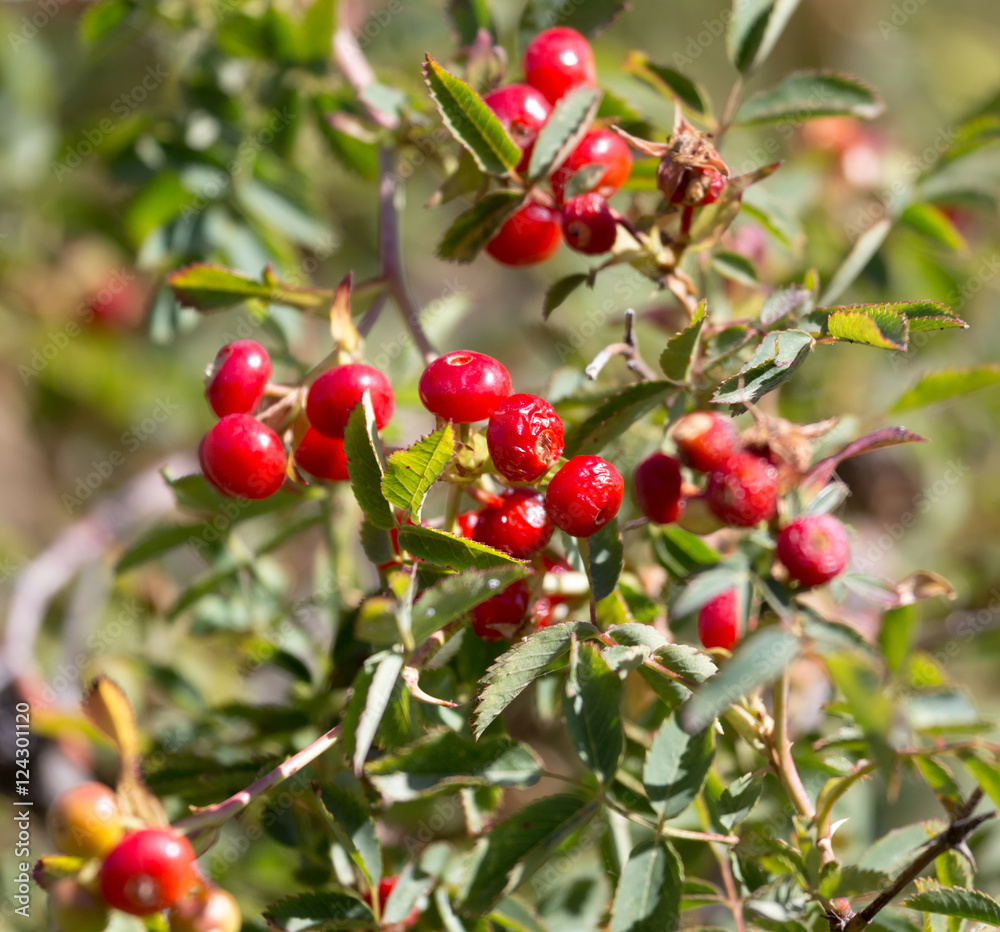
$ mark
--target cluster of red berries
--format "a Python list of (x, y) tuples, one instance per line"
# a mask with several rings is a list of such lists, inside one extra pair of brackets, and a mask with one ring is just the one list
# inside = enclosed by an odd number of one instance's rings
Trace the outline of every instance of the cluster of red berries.
[[(213, 410), (220, 419), (203, 438), (198, 456), (206, 479), (225, 496), (260, 500), (276, 493), (283, 483), (288, 469), (288, 454), (283, 442), (276, 432), (254, 415), (270, 382), (271, 362), (266, 350), (254, 340), (238, 340), (223, 347), (218, 353), (207, 382), (206, 395)], [(393, 391), (383, 373), (363, 364), (346, 364), (325, 371), (311, 384), (306, 399), (306, 415), (310, 424), (293, 452), (296, 467), (322, 481), (345, 481), (349, 479), (342, 437), (350, 414), (366, 390), (370, 391), (377, 424), (380, 429), (390, 420), (394, 407)]]
[[(489, 419), (485, 435), (494, 471), (509, 483), (539, 483), (562, 454), (564, 445), (563, 424), (554, 408), (545, 400), (532, 394), (513, 394), (509, 373), (495, 358), (461, 349), (444, 355), (428, 365), (419, 381), (419, 394), (425, 407), (442, 420), (464, 424)], [(623, 499), (624, 483), (615, 466), (596, 456), (574, 456), (561, 466), (549, 482), (544, 494), (533, 486), (511, 486), (498, 495), (481, 492), (482, 509), (459, 516), (459, 528), (463, 535), (523, 560), (544, 560), (542, 554), (557, 527), (573, 537), (588, 538), (614, 518)], [(531, 587), (521, 579), (473, 611), (473, 629), (487, 641), (512, 637), (522, 626), (528, 614)], [(556, 602), (549, 598), (532, 613), (546, 623)], [(549, 568), (558, 565), (550, 559)]]
[[(629, 148), (622, 138), (606, 128), (591, 128), (550, 177), (554, 206), (534, 199), (517, 211), (501, 228), (486, 248), (488, 253), (501, 263), (514, 266), (533, 264), (551, 257), (564, 237), (573, 250), (594, 255), (610, 251), (617, 236), (617, 217), (606, 202), (629, 178), (632, 160)], [(593, 51), (584, 36), (567, 27), (554, 27), (539, 34), (526, 48), (523, 63), (525, 83), (502, 86), (484, 96), (484, 100), (523, 152), (518, 171), (527, 170), (534, 141), (551, 114), (554, 103), (577, 87), (597, 85)], [(565, 199), (568, 180), (578, 171), (593, 164), (605, 167), (588, 190)]]
[(194, 851), (186, 837), (169, 828), (145, 827), (127, 832), (116, 795), (105, 785), (90, 782), (70, 789), (54, 801), (46, 820), (50, 837), (60, 853), (87, 860), (100, 860), (99, 869), (91, 882), (85, 882), (86, 869), (74, 877), (62, 877), (49, 886), (49, 909), (55, 927), (66, 932), (100, 932), (107, 926), (110, 908), (135, 916), (147, 916), (165, 911), (169, 932), (238, 932), (242, 924), (239, 907), (228, 893), (204, 880), (197, 869)]
[[(698, 411), (683, 415), (671, 429), (678, 458), (657, 452), (639, 464), (634, 475), (634, 497), (640, 512), (656, 523), (675, 523), (695, 533), (708, 533), (724, 526), (747, 528), (776, 519), (778, 512), (778, 468), (773, 460), (744, 447), (731, 420), (717, 413)], [(850, 555), (847, 533), (839, 519), (827, 514), (804, 514), (788, 522), (778, 533), (776, 552), (791, 581), (803, 588), (811, 588), (830, 581), (845, 569)], [(736, 591), (726, 591), (704, 605), (698, 616), (698, 632), (704, 646), (731, 649), (739, 638), (739, 609)], [(682, 466), (708, 475), (703, 491), (684, 482)]]

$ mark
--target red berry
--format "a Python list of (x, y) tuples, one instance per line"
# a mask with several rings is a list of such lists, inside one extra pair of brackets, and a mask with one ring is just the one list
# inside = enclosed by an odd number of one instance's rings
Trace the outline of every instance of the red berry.
[(592, 187), (591, 191), (609, 199), (628, 179), (632, 165), (632, 156), (627, 143), (613, 131), (605, 129), (588, 130), (580, 142), (551, 177), (551, 185), (557, 200), (562, 202), (567, 181), (580, 169), (593, 164), (606, 165), (605, 171)]
[(390, 384), (382, 372), (369, 366), (360, 364), (351, 364), (333, 368), (320, 375), (309, 389), (306, 402), (306, 411), (310, 424), (324, 436), (342, 438), (350, 415), (353, 409), (361, 400), (365, 390), (369, 390), (377, 428), (382, 429), (391, 419), (394, 409), (394, 397)]
[(86, 858), (99, 858), (105, 856), (121, 839), (124, 831), (121, 811), (115, 793), (105, 785), (95, 782), (87, 782), (69, 789), (56, 798), (47, 814), (47, 829), (52, 842), (61, 853)]
[(249, 414), (253, 412), (261, 401), (272, 370), (270, 358), (263, 346), (252, 340), (237, 340), (222, 347), (215, 358), (206, 387), (206, 396), (213, 411), (219, 417), (235, 413)]
[(623, 479), (614, 466), (598, 456), (574, 456), (556, 473), (547, 488), (545, 502), (548, 514), (554, 524), (571, 536), (582, 538), (589, 537), (614, 518), (622, 502), (624, 489)]
[(511, 383), (509, 374), (503, 365), (490, 356), (467, 350), (458, 350), (446, 354), (428, 364), (419, 381), (419, 395), (426, 409), (436, 416), (458, 423), (470, 423), (488, 418), (503, 400), (511, 395)]
[(709, 472), (722, 467), (727, 460), (739, 451), (740, 447), (738, 434), (730, 419), (718, 413), (705, 411), (696, 411), (684, 415), (675, 422), (672, 429), (672, 436), (677, 448), (679, 457), (685, 465), (703, 472)]
[(766, 460), (752, 453), (740, 452), (731, 457), (722, 467), (712, 472), (708, 481), (705, 494), (710, 508), (714, 514), (728, 525), (740, 527), (750, 527), (774, 517), (777, 510), (777, 469)]
[(219, 420), (204, 437), (199, 448), (199, 456), (206, 479), (225, 495), (237, 498), (262, 499), (273, 495), (283, 484), (287, 462), (285, 449), (278, 434), (248, 414), (230, 414)]
[(511, 640), (523, 624), (530, 599), (530, 587), (525, 579), (514, 582), (499, 594), (476, 606), (472, 611), (472, 628), (476, 635), (485, 641)]
[(459, 535), (467, 539), (472, 539), (476, 527), (479, 519), (479, 512), (475, 511), (463, 512), (457, 516), (457, 527)]
[(294, 454), (296, 464), (303, 470), (318, 479), (330, 481), (349, 481), (346, 456), (342, 439), (327, 437), (313, 428), (309, 427)]
[(792, 579), (804, 587), (812, 587), (824, 584), (841, 573), (847, 565), (849, 557), (849, 542), (845, 528), (837, 518), (827, 514), (800, 515), (782, 529), (777, 540), (777, 555)]
[(699, 612), (697, 623), (699, 638), (705, 648), (722, 648), (731, 651), (738, 640), (739, 621), (738, 617), (737, 594), (735, 590), (729, 590), (717, 596), (702, 606)]
[(487, 253), (500, 263), (510, 266), (521, 266), (539, 263), (550, 257), (557, 249), (561, 240), (561, 228), (558, 214), (548, 207), (532, 202), (521, 208), (508, 219), (486, 246)]
[[(398, 876), (394, 875), (380, 879), (378, 890), (379, 900), (379, 907), (380, 913), (384, 911), (389, 898), (398, 881)], [(402, 923), (403, 929), (409, 929), (416, 923), (421, 912), (415, 907)], [(372, 899), (370, 891), (367, 891), (362, 895), (366, 902), (371, 905)]]
[(563, 234), (569, 247), (584, 254), (595, 255), (609, 251), (614, 245), (617, 235), (617, 225), (605, 198), (598, 194), (591, 193), (570, 198), (564, 205), (562, 211)]
[(527, 170), (535, 138), (551, 113), (551, 106), (543, 94), (535, 88), (526, 84), (511, 84), (494, 90), (483, 98), (484, 103), (492, 110), (510, 136), (520, 147), (523, 154), (517, 169), (521, 173)]
[(102, 864), (99, 880), (102, 895), (110, 906), (132, 915), (148, 915), (173, 906), (198, 882), (195, 866), (195, 854), (188, 840), (175, 830), (157, 828), (146, 828), (127, 835), (111, 852)]
[(523, 393), (512, 395), (500, 403), (491, 416), (487, 430), (487, 444), (496, 471), (507, 480), (513, 482), (532, 482), (541, 477), (562, 453), (564, 443), (562, 422), (555, 410), (548, 402), (537, 396)]
[(129, 273), (122, 271), (117, 271), (109, 278), (101, 289), (91, 295), (88, 302), (88, 307), (94, 323), (112, 330), (126, 330), (131, 329), (140, 323), (145, 313), (146, 294)]
[(526, 82), (541, 91), (550, 102), (554, 103), (571, 90), (580, 86), (596, 84), (596, 68), (592, 49), (584, 36), (569, 27), (556, 27), (541, 32), (528, 45), (524, 54), (523, 66)]
[(507, 489), (496, 505), (488, 506), (480, 511), (474, 533), (474, 540), (509, 554), (518, 559), (528, 559), (545, 547), (551, 538), (554, 528), (547, 515), (545, 503), (541, 494), (530, 488)]
[(239, 932), (242, 927), (242, 916), (238, 905), (233, 897), (227, 892), (217, 887), (210, 887), (199, 891), (185, 898), (169, 912), (169, 932)]
[(634, 497), (639, 510), (652, 521), (661, 524), (668, 524), (677, 521), (681, 508), (681, 465), (678, 460), (662, 453), (655, 453), (639, 464), (634, 475)]

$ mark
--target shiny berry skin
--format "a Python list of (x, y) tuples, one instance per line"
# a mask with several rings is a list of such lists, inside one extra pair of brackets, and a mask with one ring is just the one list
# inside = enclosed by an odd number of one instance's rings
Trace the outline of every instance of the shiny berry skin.
[(499, 502), (480, 511), (472, 539), (519, 559), (528, 559), (545, 547), (551, 538), (554, 528), (547, 514), (544, 500), (540, 492), (525, 488), (507, 489), (500, 498)]
[(162, 828), (146, 828), (127, 835), (107, 857), (100, 868), (99, 880), (102, 896), (110, 906), (132, 915), (148, 915), (173, 906), (194, 886), (199, 882), (195, 866), (195, 854), (188, 840), (178, 832)]
[(240, 909), (234, 898), (227, 892), (217, 887), (209, 887), (184, 898), (168, 912), (169, 932), (240, 932), (242, 925), (242, 917)]
[(777, 469), (766, 460), (752, 453), (740, 452), (731, 457), (722, 467), (712, 472), (707, 483), (705, 494), (710, 508), (719, 519), (731, 526), (750, 527), (774, 517), (777, 510)]
[(327, 437), (342, 438), (350, 415), (353, 409), (361, 400), (365, 390), (369, 390), (377, 428), (381, 430), (391, 419), (394, 409), (394, 399), (393, 392), (385, 375), (378, 370), (364, 364), (350, 364), (333, 368), (321, 374), (309, 388), (306, 403), (306, 413), (311, 426)]
[(346, 456), (342, 439), (327, 437), (310, 427), (306, 432), (294, 454), (295, 461), (299, 468), (320, 480), (333, 481), (349, 481)]
[(503, 365), (490, 356), (467, 350), (460, 350), (447, 353), (430, 363), (423, 372), (419, 382), (419, 392), (421, 400), (427, 410), (438, 417), (457, 423), (470, 423), (488, 418), (503, 400), (511, 395), (511, 383), (509, 374)]
[(623, 479), (615, 467), (600, 457), (586, 455), (573, 457), (553, 477), (547, 488), (545, 502), (548, 514), (554, 524), (572, 537), (588, 538), (613, 519), (620, 507), (624, 491)]
[(521, 148), (523, 154), (517, 168), (520, 173), (527, 170), (535, 138), (551, 113), (551, 105), (541, 92), (527, 84), (512, 84), (494, 89), (483, 98), (483, 102), (490, 108), (514, 142)]
[(645, 516), (655, 523), (668, 524), (677, 521), (681, 510), (681, 463), (676, 459), (659, 452), (647, 458), (636, 468), (633, 481), (633, 489), (636, 505)]
[(552, 176), (550, 182), (557, 201), (562, 202), (566, 185), (570, 178), (580, 169), (595, 163), (606, 166), (605, 171), (590, 190), (608, 199), (622, 187), (629, 177), (632, 165), (632, 155), (627, 143), (613, 131), (605, 129), (588, 130), (580, 142)]
[(486, 253), (502, 264), (515, 267), (536, 264), (549, 258), (558, 248), (562, 238), (559, 214), (547, 207), (537, 203), (530, 203), (521, 208), (508, 219), (486, 246)]
[(550, 102), (554, 103), (571, 90), (577, 87), (596, 84), (596, 67), (592, 50), (586, 38), (575, 30), (567, 27), (554, 27), (541, 32), (529, 44), (524, 52), (523, 65), (526, 82), (541, 91)]
[(231, 414), (220, 419), (203, 438), (199, 451), (199, 456), (206, 479), (222, 493), (233, 498), (263, 499), (273, 495), (283, 485), (287, 461), (285, 448), (275, 432), (251, 416), (244, 414)]
[(206, 387), (206, 396), (213, 411), (219, 417), (235, 413), (249, 414), (255, 410), (263, 397), (265, 388), (271, 376), (272, 368), (268, 353), (258, 342), (249, 339), (235, 341), (222, 347), (215, 358)]
[(122, 816), (115, 793), (105, 785), (95, 782), (87, 782), (69, 789), (56, 798), (47, 814), (47, 829), (52, 842), (61, 853), (86, 858), (102, 858), (121, 840), (124, 833)]
[(499, 594), (476, 606), (471, 614), (473, 632), (481, 639), (489, 642), (503, 640), (512, 640), (522, 625), (526, 616), (530, 599), (530, 587), (525, 579), (514, 582)]
[(740, 450), (739, 436), (730, 418), (714, 412), (696, 411), (684, 415), (674, 423), (671, 432), (680, 459), (685, 465), (702, 472), (710, 472), (723, 466), (726, 461)]
[[(378, 890), (379, 900), (379, 907), (380, 913), (384, 913), (385, 907), (392, 892), (398, 881), (398, 876), (394, 875), (380, 879)], [(404, 929), (408, 929), (415, 925), (420, 915), (420, 910), (415, 906), (412, 911), (401, 924)], [(362, 895), (366, 902), (371, 905), (372, 900), (370, 891), (367, 891)]]
[(468, 539), (472, 539), (479, 519), (479, 512), (475, 511), (468, 511), (457, 515), (457, 533), (462, 537)]
[(555, 410), (547, 401), (535, 395), (521, 393), (508, 396), (491, 414), (487, 432), (487, 445), (496, 471), (510, 482), (533, 482), (542, 476), (562, 453), (564, 444), (563, 424)]
[(576, 251), (590, 255), (595, 255), (607, 252), (613, 247), (617, 236), (617, 225), (605, 198), (598, 194), (592, 193), (575, 196), (567, 200), (562, 209), (563, 234), (568, 245)]
[(846, 568), (849, 558), (849, 540), (843, 524), (834, 516), (827, 514), (813, 514), (798, 516), (780, 531), (777, 541), (777, 555), (793, 580), (808, 588), (824, 584), (838, 575)]
[(95, 894), (72, 877), (65, 877), (55, 882), (48, 890), (48, 910), (52, 924), (58, 932), (104, 932), (109, 922), (109, 913), (107, 905)]
[(717, 596), (702, 606), (698, 614), (697, 625), (700, 640), (705, 648), (722, 648), (730, 651), (738, 641), (739, 622), (736, 590), (729, 590)]

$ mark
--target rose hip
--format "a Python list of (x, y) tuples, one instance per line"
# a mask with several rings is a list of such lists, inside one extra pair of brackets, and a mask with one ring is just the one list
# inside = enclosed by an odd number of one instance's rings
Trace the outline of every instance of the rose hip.
[(499, 502), (481, 510), (473, 533), (474, 540), (509, 554), (518, 559), (528, 559), (543, 549), (551, 539), (554, 529), (548, 516), (542, 495), (533, 489), (517, 488), (507, 490), (500, 498)]
[(702, 606), (698, 614), (697, 625), (699, 637), (705, 648), (721, 648), (731, 651), (738, 640), (739, 622), (738, 616), (737, 595), (736, 590), (729, 590), (717, 596)]
[(562, 422), (555, 410), (548, 402), (537, 396), (523, 393), (512, 395), (500, 403), (491, 415), (487, 431), (487, 445), (496, 471), (507, 480), (513, 482), (533, 482), (542, 476), (562, 453), (564, 440)]
[(303, 470), (318, 479), (329, 481), (349, 481), (346, 456), (342, 439), (327, 437), (309, 426), (294, 454), (295, 463)]
[(102, 896), (111, 907), (133, 915), (148, 915), (173, 906), (198, 882), (194, 851), (186, 838), (176, 831), (160, 828), (145, 828), (128, 835), (108, 854), (101, 867), (99, 880)]
[(793, 580), (808, 588), (824, 584), (843, 572), (849, 560), (849, 540), (843, 524), (834, 516), (828, 514), (800, 515), (782, 529), (777, 540), (777, 555)]
[(659, 451), (647, 458), (636, 468), (633, 487), (635, 502), (640, 511), (652, 521), (661, 524), (668, 524), (677, 521), (681, 510), (681, 465), (678, 460)]
[(632, 165), (632, 155), (627, 143), (613, 131), (605, 129), (589, 130), (579, 143), (553, 174), (550, 180), (555, 197), (560, 203), (563, 199), (567, 182), (579, 169), (595, 164), (606, 166), (605, 170), (591, 187), (590, 191), (608, 199), (623, 186), (629, 177)]
[(562, 210), (563, 234), (568, 245), (573, 249), (584, 254), (595, 255), (607, 252), (613, 247), (617, 236), (617, 223), (605, 199), (600, 195), (591, 193), (570, 198), (565, 203)]
[(231, 342), (220, 349), (213, 364), (206, 387), (206, 396), (213, 411), (219, 417), (235, 413), (249, 414), (255, 410), (263, 397), (265, 388), (271, 376), (272, 368), (269, 356), (265, 348), (255, 341), (247, 339)]
[(523, 624), (530, 599), (530, 588), (526, 580), (518, 580), (497, 595), (478, 605), (472, 610), (472, 627), (475, 634), (484, 641), (511, 640)]
[(728, 525), (739, 527), (750, 527), (774, 517), (777, 510), (777, 469), (766, 460), (750, 452), (739, 452), (710, 474), (705, 494), (710, 508), (717, 517)]
[(614, 518), (621, 505), (624, 489), (623, 479), (614, 466), (597, 456), (578, 456), (569, 460), (555, 475), (547, 488), (545, 502), (547, 511), (553, 523), (569, 535), (580, 538), (589, 537)]
[(521, 173), (527, 170), (535, 138), (551, 113), (551, 105), (542, 93), (532, 86), (525, 84), (512, 84), (494, 89), (483, 98), (484, 103), (492, 110), (513, 140), (521, 148), (523, 155), (516, 169)]
[(325, 436), (341, 439), (353, 408), (361, 401), (364, 391), (369, 389), (377, 428), (381, 430), (391, 419), (394, 409), (394, 396), (390, 385), (384, 374), (370, 366), (359, 364), (350, 364), (333, 368), (321, 374), (309, 388), (306, 403), (306, 412), (311, 426)]
[(521, 208), (508, 219), (486, 246), (486, 252), (501, 264), (512, 266), (532, 265), (543, 261), (548, 258), (557, 250), (562, 238), (559, 214), (548, 207), (532, 202)]
[(554, 27), (539, 33), (529, 44), (525, 50), (523, 64), (526, 82), (543, 93), (550, 102), (554, 103), (572, 89), (596, 84), (596, 67), (592, 50), (586, 38), (578, 32), (568, 27)]
[(420, 398), (426, 409), (437, 416), (457, 423), (470, 423), (488, 418), (503, 400), (511, 395), (511, 385), (509, 373), (497, 360), (483, 354), (466, 350), (459, 350), (447, 353), (430, 363), (423, 372), (419, 384)]
[(740, 449), (739, 437), (731, 419), (715, 412), (695, 411), (682, 416), (674, 423), (671, 432), (680, 459), (685, 465), (702, 472), (709, 472), (722, 467), (724, 463)]
[(284, 481), (287, 461), (285, 448), (275, 432), (251, 416), (244, 414), (230, 414), (219, 420), (204, 437), (199, 448), (199, 457), (206, 479), (223, 494), (234, 498), (265, 499), (279, 490)]

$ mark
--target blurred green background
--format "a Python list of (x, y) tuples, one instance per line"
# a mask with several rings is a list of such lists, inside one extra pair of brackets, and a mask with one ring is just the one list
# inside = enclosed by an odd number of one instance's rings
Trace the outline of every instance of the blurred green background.
[[(179, 307), (163, 285), (164, 273), (192, 260), (218, 262), (257, 276), (270, 261), (283, 276), (332, 287), (351, 269), (359, 282), (377, 275), (377, 214), (372, 141), (330, 129), (321, 116), (332, 109), (360, 113), (350, 90), (320, 51), (297, 59), (262, 29), (265, 3), (45, 1), (0, 6), (0, 599), (7, 607), (3, 655), (23, 678), (37, 672), (71, 711), (80, 676), (111, 672), (138, 698), (143, 719), (159, 737), (208, 702), (250, 697), (212, 664), (212, 645), (185, 616), (169, 625), (159, 613), (201, 568), (193, 554), (164, 571), (113, 578), (111, 570), (122, 545), (171, 509), (157, 470), (169, 460), (174, 476), (193, 471), (198, 440), (213, 420), (202, 395), (204, 371), (225, 339), (244, 330), (262, 334), (284, 376), (323, 357), (326, 325), (279, 308), (263, 325), (245, 308), (206, 316)], [(823, 346), (782, 392), (778, 412), (801, 423), (842, 415), (846, 434), (888, 423), (904, 425), (932, 442), (869, 455), (845, 467), (859, 568), (894, 579), (918, 567), (936, 570), (954, 582), (959, 600), (922, 607), (920, 645), (990, 713), (1000, 713), (1000, 446), (1000, 388), (914, 413), (885, 414), (924, 369), (995, 362), (1000, 351), (1000, 238), (996, 221), (1000, 150), (995, 144), (937, 174), (929, 200), (948, 212), (962, 238), (947, 245), (899, 226), (845, 298), (853, 302), (930, 298), (953, 306), (971, 327), (916, 340), (906, 357), (850, 345)], [(1000, 118), (1000, 7), (992, 0), (806, 0), (749, 90), (764, 88), (795, 67), (839, 68), (878, 87), (887, 112), (871, 124), (831, 123), (730, 133), (721, 154), (739, 171), (784, 158), (788, 161), (760, 190), (786, 220), (784, 240), (741, 218), (729, 242), (755, 259), (765, 283), (796, 281), (811, 267), (827, 278), (860, 232), (868, 228), (939, 159), (957, 125), (976, 113)], [(467, 267), (435, 259), (432, 247), (458, 210), (423, 208), (444, 177), (433, 144), (404, 151), (404, 258), (416, 298), (438, 347), (484, 349), (506, 363), (521, 391), (564, 392), (597, 349), (618, 338), (624, 307), (639, 309), (641, 343), (653, 360), (679, 319), (673, 303), (627, 270), (604, 275), (594, 291), (579, 290), (543, 324), (541, 298), (553, 280), (587, 266), (565, 248), (551, 262), (527, 271), (503, 269), (484, 257)], [(728, 8), (723, 3), (637, 1), (595, 44), (601, 81), (666, 133), (672, 121), (671, 105), (619, 67), (632, 48), (706, 86), (719, 112), (734, 78), (721, 37)], [(409, 98), (428, 134), (437, 124), (419, 75), (425, 51), (446, 63), (457, 54), (441, 3), (405, 0), (348, 7), (340, 2), (378, 76), (380, 101)], [(367, 358), (391, 372), (400, 411), (387, 436), (391, 443), (412, 439), (427, 426), (414, 391), (421, 364), (390, 309), (368, 340)], [(74, 745), (40, 748), (35, 790), (42, 801), (92, 760)], [(891, 807), (874, 797), (859, 804), (858, 820), (878, 831), (934, 807), (927, 798), (904, 795)], [(282, 890), (274, 861), (254, 867), (233, 889), (250, 902)], [(992, 829), (979, 842), (985, 888), (1000, 894), (1000, 831)], [(716, 296), (715, 314), (754, 312), (764, 292), (735, 285)], [(515, 76), (517, 3), (492, 5)], [(274, 572), (309, 573), (309, 543)], [(871, 633), (876, 618), (848, 602), (847, 618)], [(11, 865), (6, 822), (0, 829), (5, 898)], [(302, 22), (302, 3), (274, 3), (290, 23)], [(201, 691), (186, 698), (172, 672)], [(11, 731), (6, 690), (3, 745)], [(3, 793), (14, 779), (5, 756)], [(34, 857), (45, 850), (39, 824)]]

